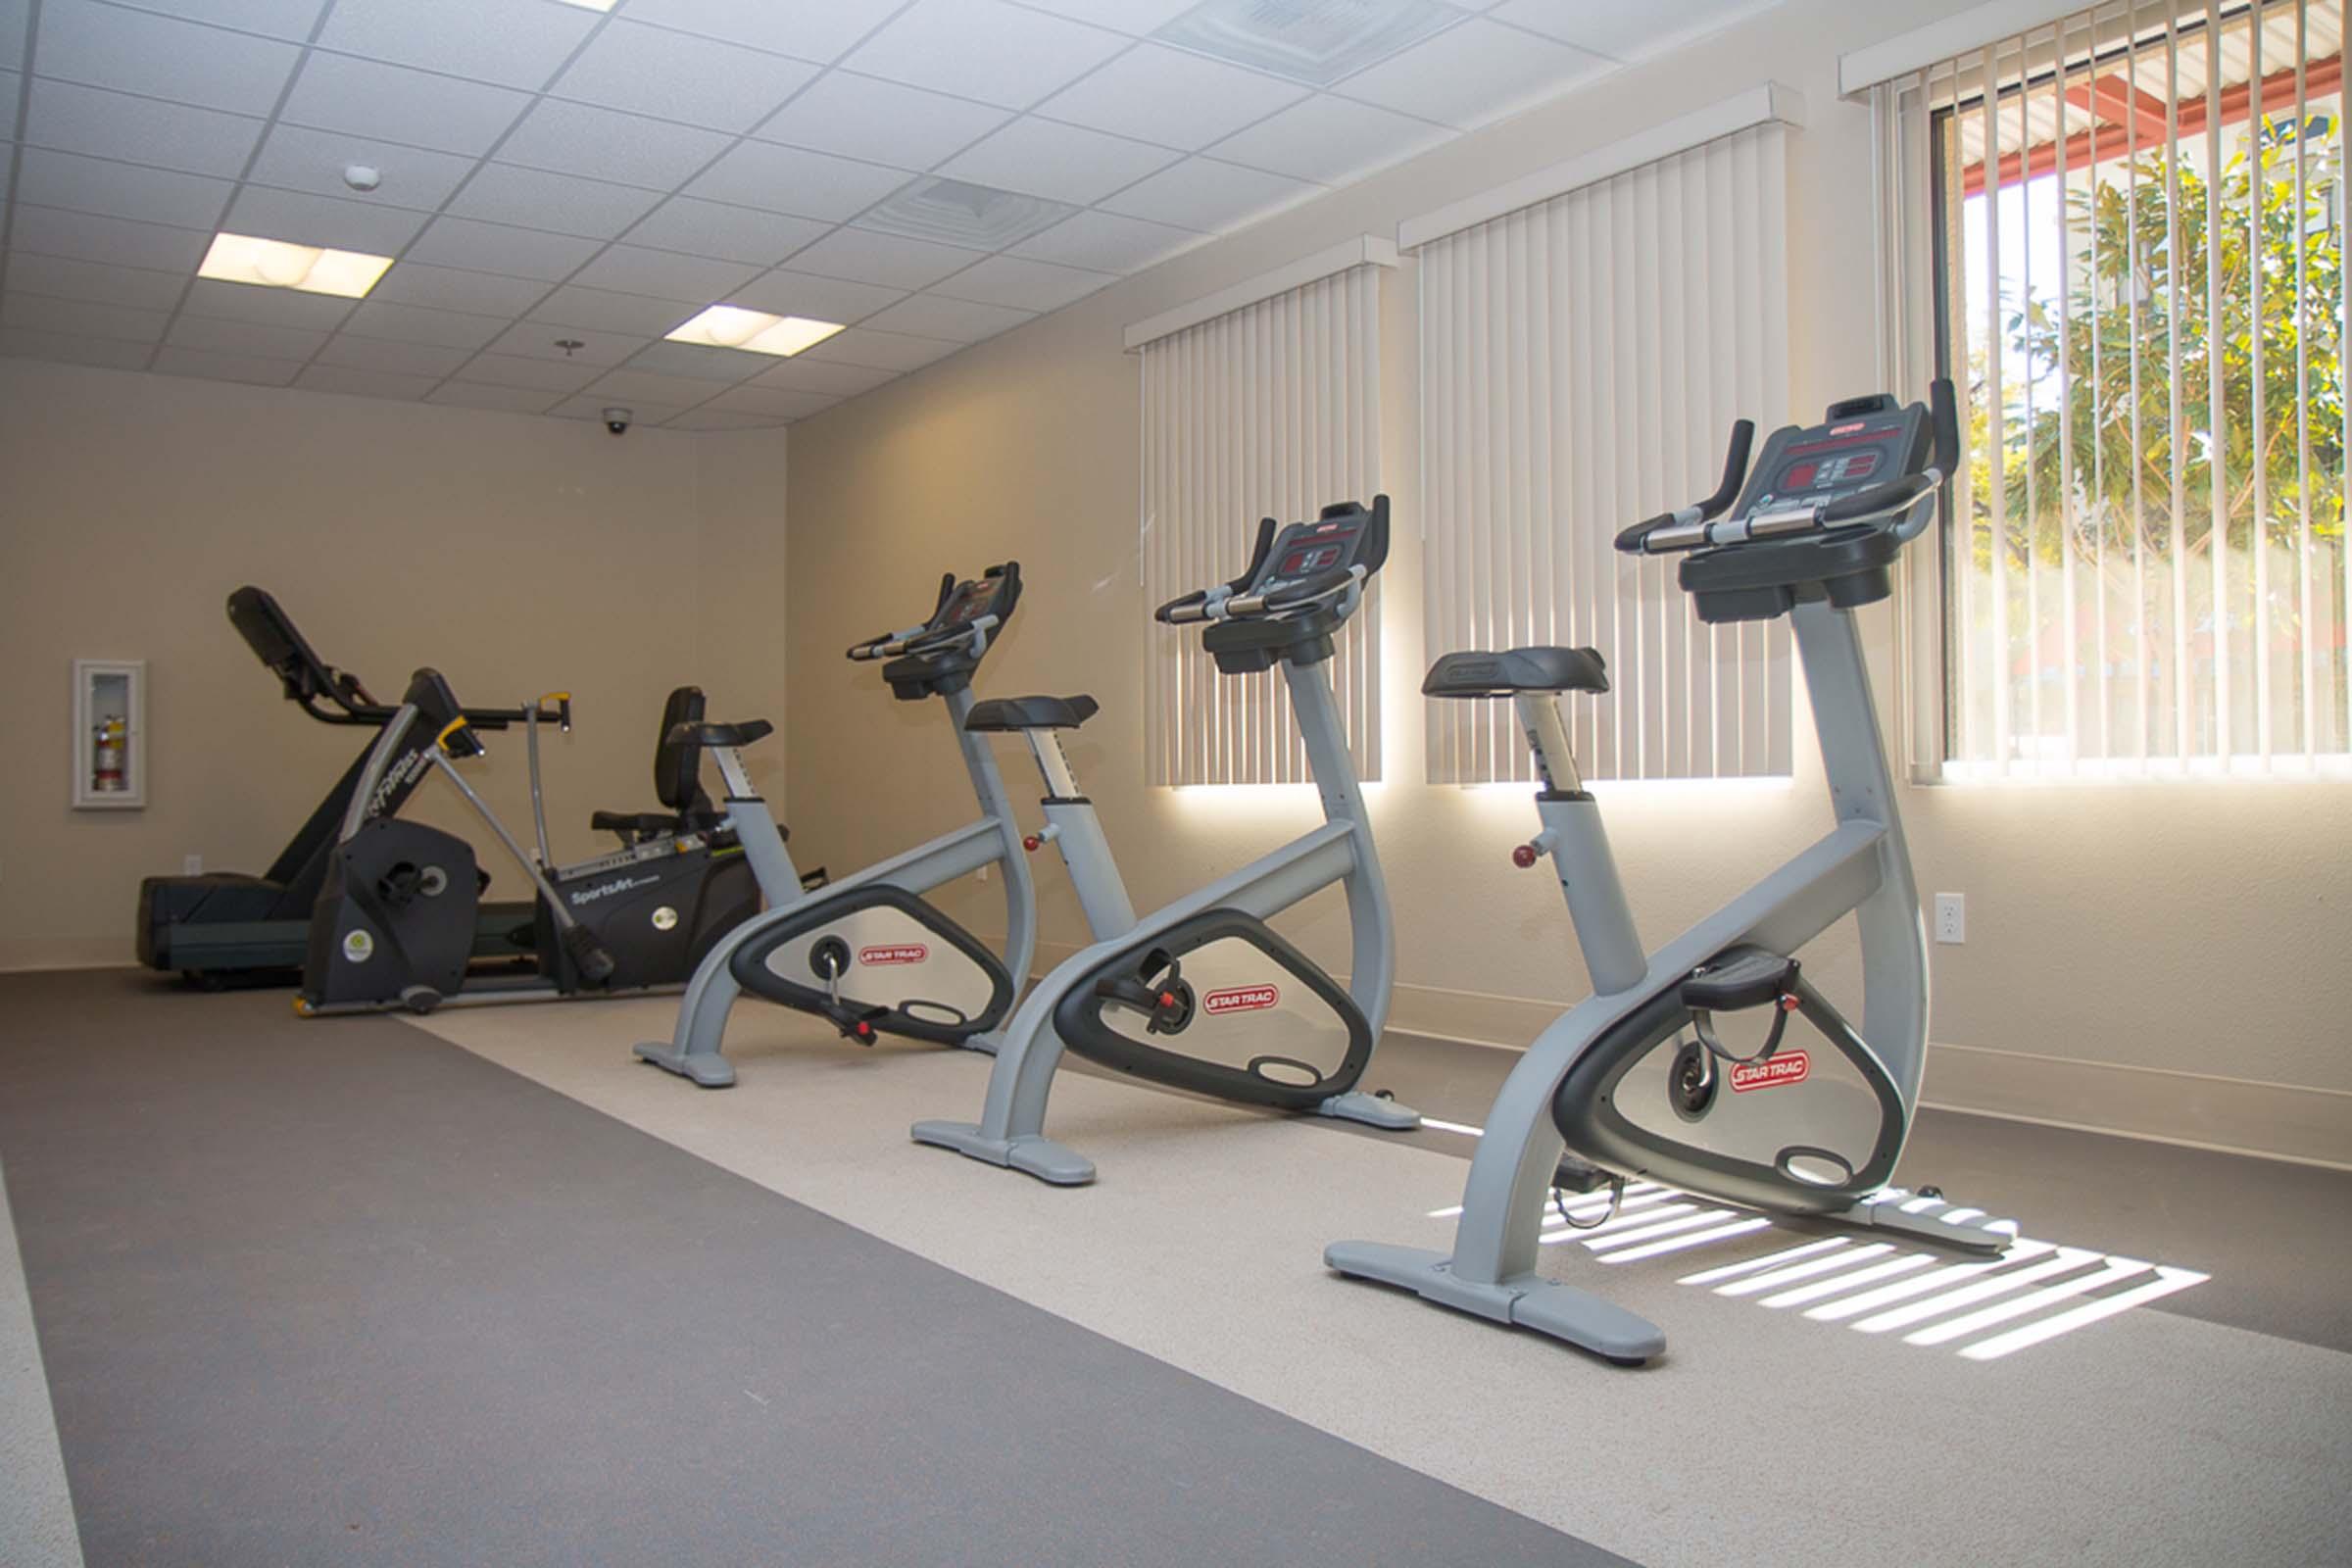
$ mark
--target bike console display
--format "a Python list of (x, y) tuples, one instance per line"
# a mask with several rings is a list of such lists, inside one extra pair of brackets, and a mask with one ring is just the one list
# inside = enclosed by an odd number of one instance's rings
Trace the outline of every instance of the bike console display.
[(1260, 521), (1249, 568), (1228, 584), (1184, 595), (1157, 608), (1155, 618), (1167, 623), (1211, 622), (1202, 642), (1224, 673), (1246, 673), (1266, 669), (1279, 660), (1307, 665), (1332, 657), (1332, 635), (1360, 603), (1361, 587), (1385, 564), (1389, 543), (1389, 499), (1377, 495), (1369, 508), (1351, 501), (1326, 506), (1314, 519), (1279, 527), (1271, 516)]
[(1771, 618), (1788, 612), (1799, 599), (1823, 598), (1842, 610), (1886, 598), (1891, 592), (1888, 567), (1900, 549), (1932, 520), (1934, 497), (1951, 473), (1958, 457), (1956, 404), (1948, 379), (1933, 385), (1931, 403), (1903, 405), (1881, 393), (1834, 404), (1816, 425), (1784, 427), (1769, 438), (1751, 472), (1745, 462), (1754, 427), (1744, 420), (1736, 425), (1722, 484), (1711, 498), (1624, 530), (1615, 543), (1628, 554), (1689, 553), (1679, 573), (1701, 620), (1712, 623)]
[(988, 567), (979, 577), (958, 582), (952, 573), (943, 575), (936, 604), (925, 623), (907, 630), (885, 633), (852, 646), (845, 655), (854, 662), (887, 660), (883, 673), (895, 697), (908, 701), (966, 689), (983, 656), (1010, 618), (1022, 591), (1018, 562)]

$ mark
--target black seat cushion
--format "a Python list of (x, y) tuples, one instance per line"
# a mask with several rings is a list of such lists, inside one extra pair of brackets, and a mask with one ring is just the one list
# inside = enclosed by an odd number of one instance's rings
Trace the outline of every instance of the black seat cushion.
[(1034, 695), (1015, 698), (989, 699), (975, 704), (966, 718), (964, 728), (974, 732), (1006, 732), (1040, 728), (1077, 728), (1099, 711), (1097, 701), (1087, 694), (1067, 698)]
[(655, 769), (657, 799), (673, 812), (684, 812), (696, 804), (700, 793), (700, 749), (691, 735), (680, 735), (680, 727), (701, 722), (705, 711), (705, 696), (698, 687), (685, 686), (674, 689), (666, 700), (658, 736)]
[(733, 723), (703, 721), (682, 725), (671, 736), (671, 740), (700, 749), (704, 747), (722, 747), (737, 748), (749, 745), (773, 732), (773, 725), (767, 720), (750, 720)]
[(1498, 653), (1468, 651), (1445, 655), (1432, 665), (1421, 687), (1425, 696), (1459, 699), (1497, 698), (1521, 692), (1609, 691), (1603, 659), (1596, 650), (1559, 647), (1529, 647)]

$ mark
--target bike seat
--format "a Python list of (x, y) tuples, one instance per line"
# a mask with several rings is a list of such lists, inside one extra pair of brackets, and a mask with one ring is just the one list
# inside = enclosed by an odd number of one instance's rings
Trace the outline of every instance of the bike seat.
[(1522, 692), (1607, 692), (1609, 688), (1602, 656), (1592, 648), (1529, 647), (1500, 653), (1466, 651), (1442, 656), (1430, 668), (1422, 686), (1424, 696), (1457, 699), (1498, 698)]
[(991, 699), (976, 703), (968, 713), (963, 727), (970, 732), (1008, 732), (1035, 729), (1077, 728), (1100, 710), (1096, 700), (1086, 694), (1067, 698), (1034, 695), (1025, 697)]
[(648, 837), (677, 834), (681, 829), (681, 818), (676, 814), (654, 812), (621, 812), (599, 810), (592, 813), (590, 821), (591, 830), (619, 832)]
[(689, 741), (699, 746), (738, 748), (749, 745), (771, 733), (774, 728), (769, 721), (758, 719), (734, 723), (708, 722), (682, 723), (671, 731), (671, 739)]

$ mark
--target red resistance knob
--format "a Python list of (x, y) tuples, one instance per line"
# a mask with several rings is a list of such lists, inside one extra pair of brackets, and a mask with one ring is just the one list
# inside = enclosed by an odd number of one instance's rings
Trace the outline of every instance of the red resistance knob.
[(1523, 844), (1514, 848), (1511, 854), (1512, 863), (1521, 870), (1533, 867), (1541, 856), (1533, 844)]
[(1035, 834), (1025, 835), (1022, 842), (1025, 850), (1033, 854), (1042, 847), (1043, 841), (1041, 837)]

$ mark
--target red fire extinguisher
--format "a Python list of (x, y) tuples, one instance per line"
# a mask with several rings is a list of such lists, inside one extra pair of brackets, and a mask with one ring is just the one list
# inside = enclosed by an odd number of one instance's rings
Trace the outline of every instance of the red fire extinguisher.
[(100, 792), (122, 792), (126, 788), (125, 761), (127, 735), (126, 721), (121, 717), (108, 717), (96, 725), (93, 769), (93, 788)]

